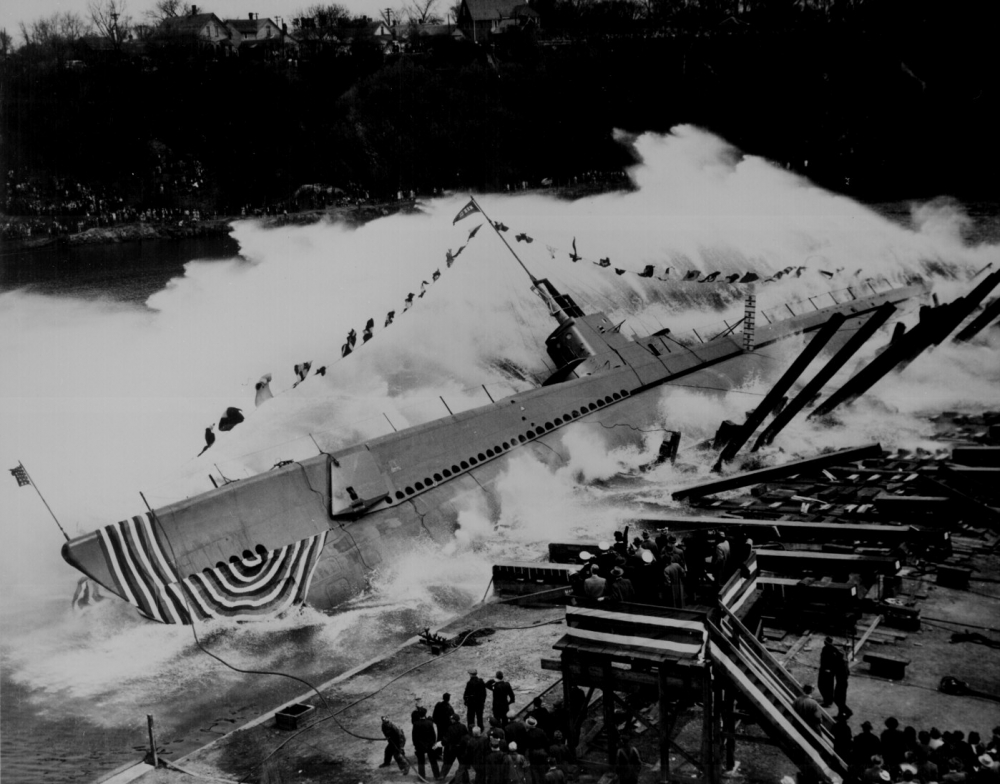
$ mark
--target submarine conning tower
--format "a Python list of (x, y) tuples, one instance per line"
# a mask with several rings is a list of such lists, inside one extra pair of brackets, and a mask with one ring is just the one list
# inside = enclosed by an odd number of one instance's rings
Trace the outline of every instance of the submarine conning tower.
[(549, 305), (553, 315), (559, 322), (559, 327), (546, 338), (546, 350), (558, 369), (544, 384), (548, 385), (574, 377), (590, 375), (598, 370), (623, 366), (624, 362), (616, 350), (632, 342), (618, 331), (620, 325), (613, 324), (604, 313), (585, 314), (569, 295), (561, 294), (546, 278), (536, 282), (536, 289)]

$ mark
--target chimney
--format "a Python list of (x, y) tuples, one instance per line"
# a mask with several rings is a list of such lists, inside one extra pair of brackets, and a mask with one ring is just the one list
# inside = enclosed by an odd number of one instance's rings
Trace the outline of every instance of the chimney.
[(282, 33), (287, 35), (288, 30), (287, 27), (287, 23), (282, 22)]
[(196, 5), (192, 4), (190, 10), (190, 14), (192, 17), (198, 14), (198, 8)]

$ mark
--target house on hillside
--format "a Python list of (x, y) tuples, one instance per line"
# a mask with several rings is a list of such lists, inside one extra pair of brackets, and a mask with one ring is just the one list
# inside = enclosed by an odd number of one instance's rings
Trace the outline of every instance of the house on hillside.
[(224, 22), (230, 32), (233, 45), (240, 56), (254, 56), (264, 58), (271, 58), (281, 55), (295, 57), (299, 47), (299, 43), (296, 38), (288, 34), (286, 25), (280, 26), (269, 18), (261, 19), (257, 13), (249, 12), (247, 19), (228, 19)]
[(225, 23), (213, 13), (199, 13), (197, 6), (192, 5), (190, 14), (164, 19), (155, 30), (154, 37), (162, 42), (187, 43), (217, 50), (221, 53), (230, 53), (232, 48), (232, 35)]
[(539, 14), (521, 0), (462, 0), (457, 18), (458, 26), (466, 37), (474, 42), (481, 42), (487, 39), (489, 35), (500, 33), (512, 28), (538, 26), (540, 19)]

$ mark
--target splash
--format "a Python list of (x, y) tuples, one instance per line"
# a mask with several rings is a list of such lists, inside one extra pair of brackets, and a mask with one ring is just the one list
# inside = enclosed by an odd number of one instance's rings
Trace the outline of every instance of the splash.
[[(241, 257), (221, 262), (195, 262), (142, 306), (16, 291), (0, 292), (0, 461), (9, 468), (22, 459), (71, 536), (142, 511), (141, 489), (153, 507), (210, 489), (209, 474), (238, 478), (266, 470), (280, 460), (302, 458), (471, 408), (535, 384), (550, 372), (542, 341), (554, 326), (504, 245), (486, 226), (470, 241), (479, 214), (452, 226), (466, 194), (422, 202), (420, 214), (387, 216), (356, 229), (330, 222), (268, 230), (248, 220), (233, 226)], [(684, 271), (773, 274), (788, 268), (798, 271), (757, 290), (761, 310), (855, 284), (872, 275), (898, 283), (914, 275), (929, 277), (945, 300), (963, 291), (972, 272), (999, 260), (996, 246), (966, 244), (968, 219), (954, 202), (914, 206), (909, 223), (894, 222), (693, 127), (684, 125), (665, 135), (644, 134), (630, 140), (641, 162), (631, 169), (632, 190), (569, 201), (542, 194), (477, 197), (490, 217), (535, 240), (512, 244), (527, 268), (572, 295), (585, 310), (605, 310), (626, 334), (723, 326), (741, 316), (743, 287), (678, 282)], [(726, 419), (740, 421), (767, 386), (765, 378), (725, 396), (672, 387), (659, 404), (662, 423), (683, 419), (682, 453), (676, 465), (659, 466), (628, 486), (615, 481), (650, 461), (664, 434), (650, 433), (640, 446), (608, 453), (592, 428), (570, 427), (563, 438), (569, 464), (552, 470), (528, 454), (515, 457), (498, 484), (499, 508), (472, 506), (460, 511), (458, 536), (447, 548), (420, 548), (373, 577), (371, 590), (333, 618), (313, 614), (261, 629), (218, 626), (211, 640), (243, 665), (269, 665), (297, 651), (291, 641), (305, 635), (304, 651), (331, 650), (349, 659), (343, 640), (357, 641), (358, 656), (429, 621), (445, 618), (481, 599), (488, 565), (499, 558), (539, 558), (547, 541), (598, 537), (616, 525), (638, 501), (669, 497), (669, 488), (708, 472), (713, 455), (694, 449)], [(77, 576), (59, 559), (60, 535), (34, 492), (0, 481), (0, 519), (7, 542), (0, 555), (5, 654), (15, 677), (46, 694), (66, 696), (74, 706), (170, 698), (178, 683), (205, 682), (213, 672), (194, 665), (190, 638), (106, 608), (90, 627), (41, 599), (71, 596)], [(890, 446), (925, 443), (919, 413), (941, 407), (986, 406), (996, 397), (996, 338), (984, 338), (970, 345), (941, 347), (846, 413), (832, 430), (798, 418), (762, 460), (878, 438)], [(231, 406), (241, 407), (247, 419), (198, 459), (203, 430)], [(338, 349), (349, 329), (360, 330), (369, 317), (376, 323), (374, 339), (343, 360)], [(265, 372), (273, 373), (275, 398), (254, 410), (254, 383)], [(133, 649), (151, 650), (159, 677), (147, 678), (127, 656)], [(294, 387), (293, 365), (306, 360), (328, 371)], [(405, 314), (401, 304), (439, 269), (441, 276)], [(10, 620), (35, 611), (30, 629)], [(467, 247), (449, 269), (445, 252)], [(650, 263), (661, 280), (637, 277)], [(389, 310), (397, 312), (392, 328), (381, 327)], [(581, 260), (569, 260), (574, 240)]]

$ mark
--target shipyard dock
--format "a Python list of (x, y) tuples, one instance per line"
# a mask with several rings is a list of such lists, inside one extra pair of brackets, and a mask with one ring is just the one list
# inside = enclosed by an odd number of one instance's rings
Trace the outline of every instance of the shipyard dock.
[[(612, 781), (615, 742), (626, 733), (642, 759), (639, 782), (775, 782), (799, 772), (830, 782), (849, 780), (846, 766), (833, 750), (829, 732), (835, 707), (814, 732), (789, 708), (805, 684), (815, 684), (826, 637), (850, 652), (848, 699), (853, 733), (867, 720), (880, 732), (889, 716), (914, 729), (990, 733), (1000, 722), (1000, 544), (992, 484), (981, 480), (996, 471), (997, 448), (969, 445), (927, 454), (887, 454), (871, 445), (755, 477), (748, 474), (678, 491), (692, 499), (684, 514), (651, 512), (633, 521), (633, 532), (670, 530), (688, 536), (752, 533), (754, 548), (715, 595), (696, 595), (684, 609), (633, 604), (599, 605), (570, 597), (569, 576), (580, 568), (579, 552), (598, 543), (553, 544), (550, 561), (494, 565), (494, 598), (466, 614), (332, 680), (184, 757), (133, 766), (106, 780), (110, 782), (377, 782), (403, 779), (397, 767), (381, 767), (385, 745), (379, 719), (386, 714), (409, 735), (410, 715), (419, 699), (429, 712), (446, 691), (463, 719), (462, 693), (471, 668), (487, 679), (500, 669), (515, 690), (513, 712), (526, 713), (536, 696), (550, 712), (582, 692), (587, 700), (571, 732), (576, 745), (570, 778), (584, 782)], [(963, 426), (982, 432), (981, 423), (944, 418), (940, 427), (950, 442)], [(416, 763), (408, 736), (406, 753), (416, 779)]]

